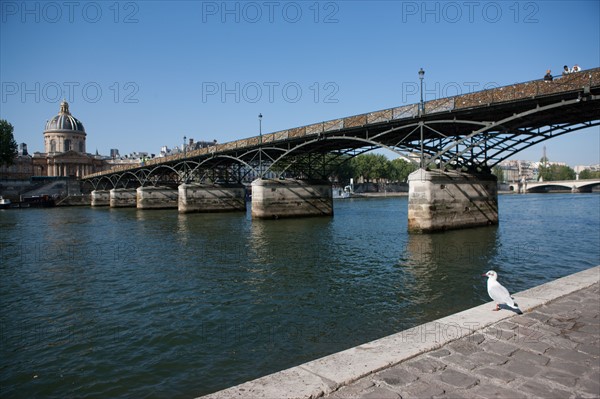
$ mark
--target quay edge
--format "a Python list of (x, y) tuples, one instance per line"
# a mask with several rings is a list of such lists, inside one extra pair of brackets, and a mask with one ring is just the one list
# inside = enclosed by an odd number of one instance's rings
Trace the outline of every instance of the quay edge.
[[(453, 341), (472, 334), (500, 321), (516, 316), (514, 312), (506, 311), (494, 312), (490, 310), (494, 305), (490, 302), (407, 330), (275, 373), (201, 397), (205, 399), (255, 398), (301, 398), (310, 399), (320, 397), (371, 374), (393, 366), (416, 356), (439, 348)], [(549, 302), (593, 285), (600, 281), (600, 265), (592, 268), (513, 294), (521, 309), (525, 314)]]

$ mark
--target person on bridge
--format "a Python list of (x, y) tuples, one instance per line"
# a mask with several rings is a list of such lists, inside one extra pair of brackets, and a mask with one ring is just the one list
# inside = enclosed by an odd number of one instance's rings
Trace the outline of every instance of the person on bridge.
[(547, 70), (545, 77), (544, 75), (544, 80), (547, 81), (553, 81), (553, 77), (551, 73), (551, 70)]
[(567, 65), (564, 65), (562, 73), (563, 76), (565, 76), (571, 73), (571, 72)]
[(576, 73), (574, 72), (579, 72), (581, 70), (579, 66), (577, 65), (579, 64), (575, 64), (572, 69), (571, 72)]

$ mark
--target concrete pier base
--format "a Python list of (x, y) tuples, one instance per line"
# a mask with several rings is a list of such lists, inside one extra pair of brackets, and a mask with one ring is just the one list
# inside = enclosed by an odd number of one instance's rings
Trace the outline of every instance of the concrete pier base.
[(240, 184), (201, 184), (193, 183), (191, 184), (181, 184), (178, 188), (178, 211), (181, 213), (206, 212), (232, 212), (239, 211), (246, 212), (245, 191), (245, 187)]
[(446, 172), (438, 170), (427, 171), (421, 168), (409, 175), (408, 232), (432, 232), (498, 224), (497, 178), (491, 174), (472, 174), (454, 171)]
[(331, 183), (324, 181), (316, 181), (269, 179), (258, 179), (252, 182), (252, 217), (262, 219), (322, 216), (333, 216), (333, 199)]
[(136, 207), (137, 203), (137, 196), (136, 189), (111, 189), (110, 192), (110, 207), (113, 208), (132, 207)]
[(137, 209), (178, 209), (178, 190), (167, 187), (139, 187), (137, 190)]
[(106, 190), (95, 190), (91, 192), (91, 206), (93, 207), (108, 206), (110, 205), (110, 191)]

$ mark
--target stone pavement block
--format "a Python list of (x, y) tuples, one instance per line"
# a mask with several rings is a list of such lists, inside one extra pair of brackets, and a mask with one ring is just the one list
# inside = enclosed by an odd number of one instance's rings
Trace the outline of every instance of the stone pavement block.
[(537, 320), (540, 322), (544, 323), (548, 321), (552, 316), (551, 314), (546, 314), (542, 313), (538, 310), (539, 308), (535, 311), (527, 314), (527, 317), (530, 318)]
[(567, 316), (581, 313), (581, 308), (582, 304), (577, 301), (571, 301), (565, 298), (565, 300), (553, 302), (548, 305), (544, 306), (539, 310), (542, 312), (549, 312), (554, 315)]
[[(598, 318), (588, 317), (584, 315), (577, 320), (581, 325), (585, 325), (598, 326), (600, 329), (600, 318)], [(600, 304), (595, 305), (600, 307)]]
[(336, 391), (330, 394), (327, 398), (336, 399), (341, 399), (358, 398), (362, 393), (375, 386), (375, 383), (371, 380), (367, 378), (364, 378), (357, 381), (350, 385), (344, 386), (340, 388)]
[(557, 358), (577, 363), (593, 364), (594, 360), (597, 364), (598, 359), (594, 359), (594, 357), (585, 353), (580, 352), (573, 350), (561, 348), (550, 348), (545, 354), (550, 357)]
[(468, 336), (464, 338), (463, 339), (471, 343), (479, 345), (480, 344), (485, 341), (486, 338), (484, 334), (480, 333), (475, 333), (473, 334)]
[(565, 399), (571, 396), (569, 391), (560, 389), (556, 389), (551, 387), (547, 384), (535, 381), (526, 381), (525, 383), (521, 384), (518, 388), (519, 391), (529, 394), (533, 397), (537, 398), (552, 399)]
[(598, 344), (598, 340), (595, 338), (593, 334), (585, 332), (575, 331), (568, 331), (564, 334), (571, 340), (580, 343), (587, 343)]
[(505, 369), (499, 368), (491, 368), (488, 367), (475, 370), (477, 373), (490, 378), (499, 380), (505, 384), (519, 378), (518, 375)]
[(559, 328), (550, 326), (546, 324), (539, 323), (534, 326), (530, 327), (536, 330), (536, 333), (527, 334), (523, 334), (522, 339), (528, 341), (538, 341), (542, 340), (542, 341), (546, 338), (553, 337), (557, 337), (565, 333)]
[(479, 366), (472, 360), (468, 357), (457, 353), (451, 355), (444, 358), (444, 362), (448, 364), (452, 364), (457, 365), (464, 369), (468, 370), (472, 370)]
[(401, 399), (402, 397), (397, 393), (385, 388), (381, 387), (376, 387), (374, 389), (364, 393), (359, 397), (362, 399)]
[(485, 332), (487, 340), (500, 341), (508, 341), (508, 342), (517, 340), (518, 336), (517, 332), (513, 329), (503, 329), (496, 326), (493, 326), (483, 331)]
[(543, 343), (547, 343), (552, 346), (550, 347), (572, 350), (576, 349), (579, 343), (575, 342), (563, 337), (559, 336), (545, 336), (540, 339)]
[(503, 356), (510, 356), (519, 349), (517, 346), (500, 341), (495, 342), (490, 340), (488, 340), (479, 345), (481, 349), (486, 352), (491, 352)]
[(510, 320), (516, 324), (524, 326), (530, 326), (535, 324), (538, 323), (538, 320), (530, 318), (529, 318), (527, 314), (525, 317), (516, 317)]
[(451, 353), (449, 350), (445, 349), (439, 349), (441, 350), (434, 351), (430, 353), (429, 352), (429, 356), (437, 358), (441, 358), (450, 355)]
[(535, 376), (542, 371), (542, 368), (535, 364), (524, 360), (520, 360), (516, 361), (512, 360), (502, 366), (505, 369), (522, 377), (530, 377), (530, 378)]
[(506, 330), (513, 330), (519, 327), (519, 326), (510, 320), (506, 320), (496, 323), (495, 327)]
[(589, 367), (584, 365), (570, 362), (567, 362), (560, 359), (551, 359), (547, 366), (552, 368), (552, 369), (567, 373), (572, 375), (578, 377), (585, 375), (589, 371)]
[(595, 345), (582, 344), (577, 347), (577, 350), (586, 354), (598, 357), (600, 356), (600, 346), (596, 344), (597, 345)]
[(577, 318), (573, 317), (569, 319), (567, 318), (559, 318), (551, 317), (547, 322), (547, 324), (553, 327), (557, 328), (561, 330), (569, 330), (573, 328), (575, 326)]
[(595, 370), (592, 370), (587, 377), (593, 381), (600, 381), (600, 364), (596, 364), (595, 366)]
[(390, 385), (407, 385), (417, 380), (418, 376), (408, 370), (404, 367), (393, 367), (387, 370), (377, 373), (371, 378), (375, 381), (382, 381)]
[(526, 399), (529, 397), (522, 393), (505, 387), (489, 384), (481, 384), (471, 389), (470, 392), (476, 396), (485, 399)]
[(575, 385), (577, 381), (576, 378), (571, 375), (567, 374), (563, 372), (551, 370), (547, 370), (539, 375), (540, 380), (543, 378), (557, 383), (563, 386), (568, 389), (572, 389)]
[(424, 399), (438, 397), (445, 394), (445, 390), (440, 387), (436, 385), (432, 384), (419, 380), (414, 383), (402, 388), (398, 390), (402, 398), (415, 398)]
[(457, 388), (467, 389), (476, 385), (479, 381), (479, 379), (470, 375), (451, 369), (447, 369), (442, 372), (439, 378), (443, 382)]
[(582, 332), (586, 332), (592, 334), (597, 334), (598, 332), (598, 326), (596, 325), (585, 325), (581, 327), (578, 331)]
[(475, 363), (481, 365), (479, 366), (500, 365), (506, 363), (509, 359), (508, 357), (502, 356), (493, 353), (479, 352), (473, 354), (469, 356), (471, 360)]
[(561, 330), (557, 328), (546, 325), (544, 324), (538, 323), (529, 327), (523, 326), (520, 327), (516, 330), (517, 336), (515, 340), (517, 342), (537, 342), (549, 337), (557, 336), (561, 334)]
[(476, 344), (472, 343), (462, 339), (453, 342), (447, 345), (447, 348), (453, 352), (459, 353), (463, 355), (469, 355), (483, 350)]
[(407, 365), (416, 369), (421, 372), (426, 373), (433, 373), (442, 370), (446, 369), (446, 364), (436, 360), (427, 358), (416, 358), (418, 359), (407, 363)]
[(578, 381), (577, 391), (587, 394), (583, 397), (596, 398), (596, 399), (600, 397), (600, 382), (596, 379), (591, 379), (583, 378)]
[(599, 302), (598, 302), (597, 298), (589, 298), (583, 301), (582, 302), (580, 306), (585, 307), (595, 307), (599, 306)]
[(545, 365), (549, 362), (550, 358), (546, 356), (537, 354), (524, 350), (520, 349), (510, 357), (516, 361), (525, 361), (537, 364), (538, 365)]
[(520, 348), (525, 349), (526, 349), (537, 354), (543, 355), (551, 346), (550, 344), (540, 341), (527, 341), (527, 340), (519, 343)]

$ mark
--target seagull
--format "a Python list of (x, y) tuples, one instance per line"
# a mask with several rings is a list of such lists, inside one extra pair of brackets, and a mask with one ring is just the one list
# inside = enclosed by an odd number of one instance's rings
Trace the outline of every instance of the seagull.
[(489, 295), (496, 303), (496, 308), (492, 310), (496, 311), (500, 310), (500, 305), (505, 305), (510, 308), (518, 314), (522, 314), (522, 312), (514, 302), (507, 289), (499, 283), (498, 283), (497, 279), (498, 275), (495, 271), (491, 270), (481, 276), (488, 277), (487, 284), (487, 290)]

